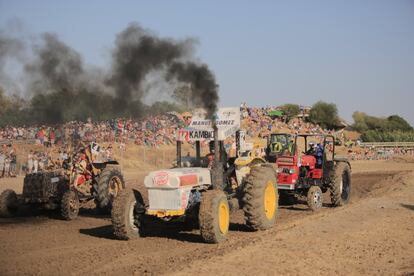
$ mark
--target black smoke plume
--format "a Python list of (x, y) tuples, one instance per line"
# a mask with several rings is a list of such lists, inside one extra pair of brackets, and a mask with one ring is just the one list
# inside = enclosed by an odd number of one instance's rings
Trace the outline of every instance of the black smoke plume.
[(190, 40), (179, 42), (169, 39), (160, 38), (152, 34), (136, 24), (132, 24), (117, 36), (115, 44), (116, 46), (112, 54), (113, 61), (112, 62), (111, 75), (107, 83), (115, 90), (117, 108), (127, 110), (131, 109), (131, 104), (137, 100), (141, 100), (144, 96), (142, 85), (144, 79), (150, 72), (160, 70), (169, 66), (171, 62), (188, 54), (188, 49), (192, 47)]
[(206, 110), (209, 117), (213, 116), (217, 108), (217, 104), (219, 99), (218, 94), (218, 85), (216, 84), (215, 77), (206, 64), (199, 64), (192, 62), (183, 63), (179, 62), (174, 62), (168, 69), (167, 79), (175, 78), (181, 82), (190, 84), (190, 93), (191, 100), (195, 106), (202, 107)]
[(114, 115), (111, 104), (113, 99), (109, 94), (104, 93), (104, 89), (96, 83), (96, 78), (91, 71), (84, 69), (82, 58), (80, 54), (59, 40), (55, 34), (46, 33), (42, 35), (40, 45), (35, 45), (34, 50), (35, 58), (25, 66), (26, 75), (29, 79), (29, 92), (32, 96), (29, 111), (36, 122), (58, 123), (73, 120), (83, 120), (88, 117), (96, 119), (105, 119)]
[[(18, 38), (12, 36), (5, 32), (0, 29), (0, 89), (12, 88), (10, 90), (17, 87), (16, 86), (11, 78), (7, 73), (5, 69), (5, 66), (8, 60), (13, 59), (22, 60), (22, 53), (25, 48), (24, 43)], [(12, 93), (15, 94), (17, 93)]]
[[(29, 99), (29, 106), (24, 110), (25, 114), (30, 114), (33, 123), (58, 123), (73, 120), (84, 120), (89, 117), (100, 120), (118, 117), (139, 117), (144, 115), (150, 108), (143, 103), (144, 98), (150, 91), (144, 89), (145, 79), (149, 74), (156, 73), (162, 78), (158, 81), (170, 84), (164, 94), (167, 99), (177, 82), (191, 87), (191, 101), (195, 107), (206, 108), (210, 116), (214, 113), (217, 107), (218, 97), (217, 85), (213, 74), (209, 69), (207, 65), (197, 62), (194, 53), (195, 46), (194, 39), (177, 40), (160, 37), (133, 22), (116, 36), (110, 68), (105, 69), (92, 69), (84, 65), (82, 55), (60, 40), (56, 34), (44, 33), (32, 48), (33, 56), (24, 66), (25, 76), (28, 81), (26, 94)], [(3, 59), (13, 54), (10, 49), (17, 42), (19, 46), (22, 41), (9, 41), (0, 36), (0, 77)]]
[(18, 39), (8, 35), (8, 34), (3, 31), (0, 31), (0, 71), (3, 75), (3, 69), (7, 58), (11, 57), (15, 57), (18, 56), (21, 51), (24, 47), (24, 43)]
[(82, 78), (85, 73), (83, 67), (81, 55), (58, 39), (57, 35), (48, 33), (42, 35), (42, 45), (35, 47), (34, 51), (35, 55), (35, 60), (25, 66), (26, 71), (30, 77), (30, 92), (36, 94), (47, 94), (59, 91), (77, 91), (79, 87)]

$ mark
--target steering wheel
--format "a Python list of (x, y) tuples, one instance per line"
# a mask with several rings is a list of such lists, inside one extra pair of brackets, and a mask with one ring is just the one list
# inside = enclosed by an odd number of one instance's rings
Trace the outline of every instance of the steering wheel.
[(283, 147), (281, 143), (282, 142), (276, 142), (272, 144), (272, 148), (274, 152), (278, 152), (282, 151)]

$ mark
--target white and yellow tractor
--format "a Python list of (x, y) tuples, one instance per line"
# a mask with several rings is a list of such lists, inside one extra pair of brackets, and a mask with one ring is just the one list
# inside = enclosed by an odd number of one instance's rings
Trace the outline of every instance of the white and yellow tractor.
[[(150, 215), (165, 221), (171, 221), (197, 219), (202, 239), (208, 243), (216, 243), (226, 240), (229, 231), (230, 213), (234, 210), (243, 209), (248, 227), (253, 230), (264, 230), (274, 226), (278, 209), (278, 193), (275, 169), (257, 154), (258, 147), (254, 146), (247, 151), (243, 151), (244, 134), (240, 130), (240, 112), (238, 108), (224, 108), (219, 110), (215, 122), (206, 119), (201, 115), (194, 114), (189, 128), (178, 131), (177, 144), (177, 159), (175, 168), (154, 171), (145, 176), (144, 183), (148, 193), (148, 204), (145, 203), (140, 192), (130, 189), (122, 190), (113, 203), (112, 216), (112, 222), (115, 234), (118, 238), (127, 240), (138, 237), (145, 231), (145, 221)], [(228, 158), (224, 145), (225, 138), (236, 137), (236, 156)], [(195, 143), (195, 157), (182, 156), (182, 146), (185, 141)], [(202, 158), (201, 154), (201, 142), (209, 142), (210, 152)]]

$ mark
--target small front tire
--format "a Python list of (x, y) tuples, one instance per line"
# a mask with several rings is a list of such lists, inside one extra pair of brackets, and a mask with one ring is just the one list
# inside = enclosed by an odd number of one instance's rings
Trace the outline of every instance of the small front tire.
[(250, 174), (247, 178), (245, 183), (243, 201), (243, 209), (245, 214), (247, 226), (254, 231), (261, 230), (265, 230), (271, 228), (275, 223), (278, 210), (278, 191), (275, 173), (273, 169), (263, 166), (252, 167)]
[(64, 193), (62, 197), (61, 204), (61, 213), (62, 217), (66, 220), (73, 220), (77, 218), (79, 213), (80, 204), (79, 200), (78, 195), (75, 191), (69, 190)]
[(307, 203), (310, 210), (314, 211), (318, 211), (322, 206), (323, 200), (323, 196), (321, 188), (318, 186), (311, 186), (308, 191), (307, 196)]
[(117, 238), (123, 240), (128, 240), (140, 237), (143, 229), (142, 228), (143, 224), (142, 223), (145, 212), (145, 207), (143, 199), (141, 195), (138, 191), (130, 189), (126, 189), (121, 191), (115, 199), (113, 205), (111, 213), (111, 217), (114, 233)]
[(202, 198), (200, 206), (199, 215), (199, 219), (200, 233), (203, 239), (207, 243), (218, 243), (223, 241), (227, 239), (227, 235), (229, 230), (230, 218), (230, 210), (227, 198), (224, 192), (219, 190), (208, 190), (202, 194)]

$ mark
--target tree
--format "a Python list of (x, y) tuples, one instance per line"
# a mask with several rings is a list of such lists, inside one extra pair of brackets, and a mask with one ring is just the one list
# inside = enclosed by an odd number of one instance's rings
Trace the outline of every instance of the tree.
[(410, 142), (414, 141), (414, 131), (412, 127), (406, 120), (401, 117), (397, 115), (392, 115), (386, 118), (382, 118), (368, 115), (362, 112), (354, 112), (353, 117), (354, 121), (353, 128), (362, 133), (361, 137), (363, 141), (368, 142)]
[(290, 122), (289, 121), (300, 113), (300, 109), (299, 105), (295, 104), (284, 104), (286, 105), (282, 105), (280, 108), (283, 112), (286, 117), (286, 122)]
[(329, 129), (333, 129), (337, 126), (339, 122), (337, 106), (333, 103), (328, 103), (321, 101), (319, 101), (313, 105), (310, 111), (309, 118), (310, 121), (316, 124), (318, 124), (325, 128)]
[(387, 118), (387, 122), (386, 127), (387, 129), (393, 131), (397, 130), (404, 131), (412, 131), (413, 129), (413, 127), (403, 118), (397, 115), (392, 115)]
[(30, 118), (26, 109), (25, 111), (26, 105), (26, 101), (17, 95), (6, 95), (0, 86), (0, 127), (3, 127), (7, 125), (20, 125), (28, 123)]
[(363, 132), (369, 130), (379, 130), (384, 129), (385, 125), (386, 124), (385, 119), (367, 115), (366, 113), (357, 111), (353, 113), (353, 116), (354, 121), (353, 128), (359, 132)]
[(413, 129), (411, 125), (407, 121), (401, 117), (397, 115), (393, 115), (386, 118), (382, 118), (368, 115), (362, 112), (354, 112), (353, 115), (354, 122), (353, 127), (356, 130), (362, 133), (370, 130), (381, 131), (412, 131)]
[(352, 116), (354, 121), (353, 128), (357, 131), (362, 132), (368, 130), (368, 127), (366, 122), (365, 119), (367, 115), (365, 113), (357, 111), (355, 111)]

